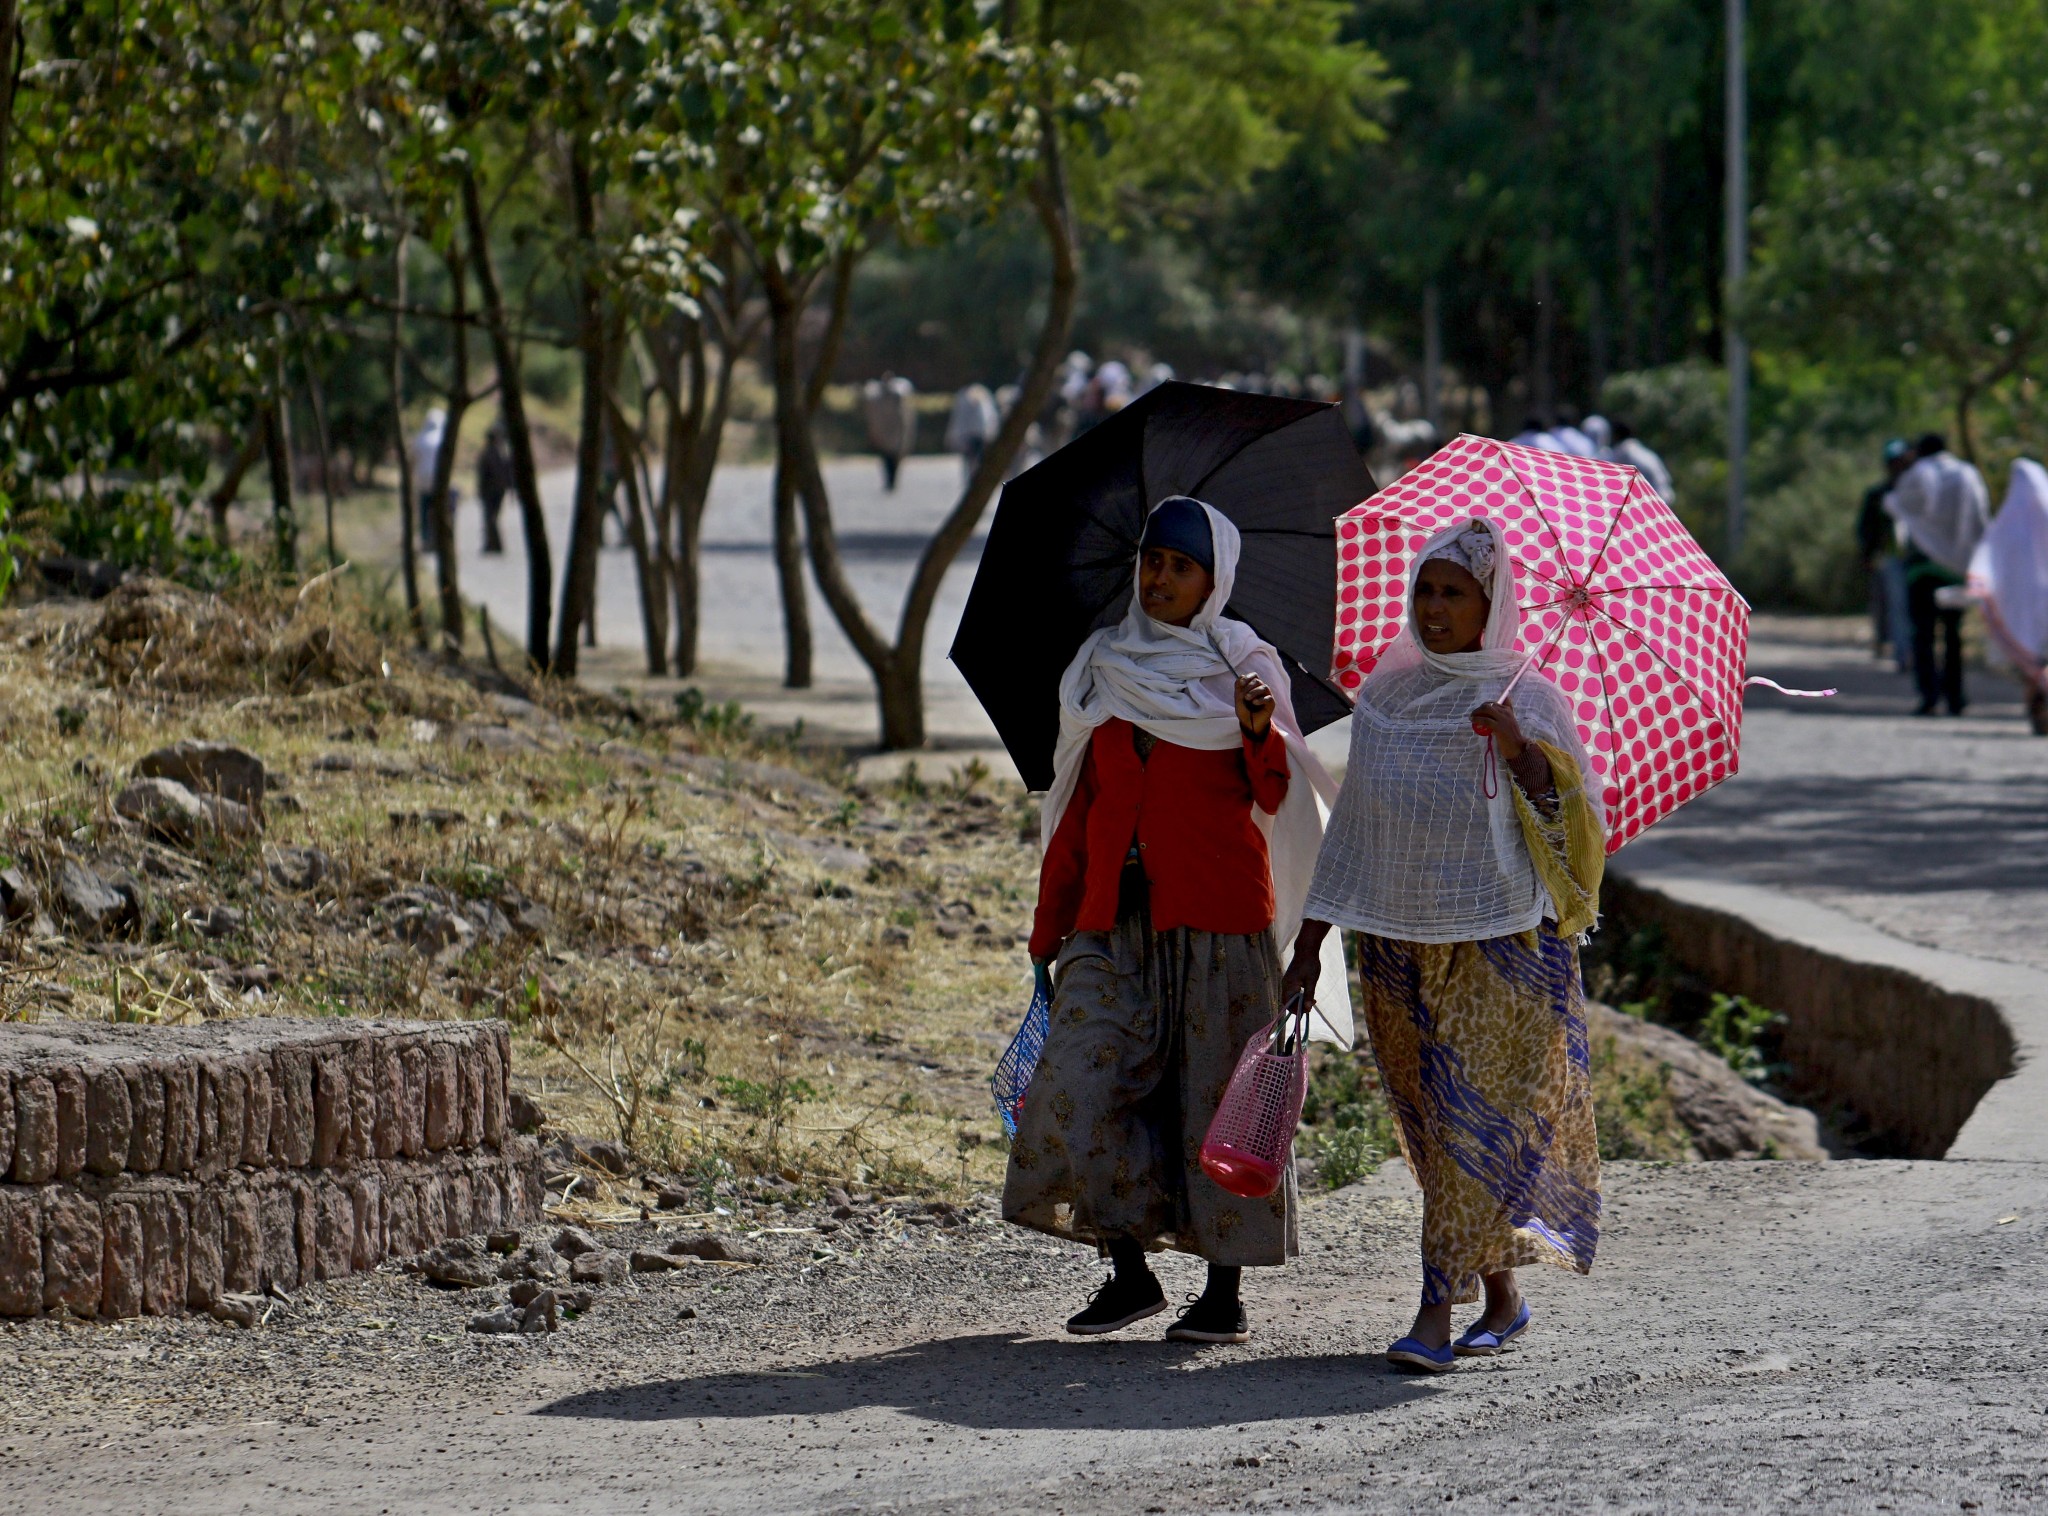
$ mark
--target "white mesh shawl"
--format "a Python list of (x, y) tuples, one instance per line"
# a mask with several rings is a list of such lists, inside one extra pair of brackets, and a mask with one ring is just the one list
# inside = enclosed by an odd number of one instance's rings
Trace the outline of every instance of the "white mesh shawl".
[[(1359, 690), (1344, 783), (1330, 819), (1305, 908), (1305, 915), (1356, 930), (1413, 942), (1471, 942), (1525, 931), (1559, 915), (1530, 859), (1514, 807), (1511, 772), (1497, 761), (1488, 797), (1488, 743), (1470, 725), (1473, 708), (1500, 695), (1527, 661), (1514, 647), (1521, 620), (1512, 560), (1495, 524), (1484, 522), (1495, 544), (1489, 614), (1479, 651), (1452, 655), (1430, 654), (1415, 633), (1413, 591), (1420, 565), (1470, 525), (1462, 522), (1431, 539), (1410, 569), (1407, 625)], [(1547, 678), (1532, 670), (1513, 687), (1512, 704), (1525, 738), (1551, 743), (1588, 770), (1567, 697)]]

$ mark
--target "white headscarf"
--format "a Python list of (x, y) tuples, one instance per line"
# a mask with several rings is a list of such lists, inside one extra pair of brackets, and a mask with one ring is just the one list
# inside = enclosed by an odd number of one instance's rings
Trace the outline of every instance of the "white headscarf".
[[(1048, 848), (1075, 792), (1093, 731), (1112, 718), (1124, 719), (1160, 740), (1207, 752), (1235, 749), (1242, 740), (1234, 702), (1237, 674), (1259, 674), (1275, 697), (1274, 728), (1286, 745), (1291, 781), (1279, 812), (1270, 818), (1254, 805), (1252, 815), (1266, 837), (1277, 905), (1272, 931), (1284, 962), (1291, 951), (1322, 839), (1327, 804), (1335, 800), (1338, 786), (1306, 745), (1292, 708), (1290, 679), (1276, 651), (1246, 624), (1222, 615), (1232, 591), (1242, 543), (1235, 524), (1204, 503), (1213, 543), (1213, 591), (1186, 628), (1155, 621), (1143, 608), (1134, 567), (1131, 603), (1120, 623), (1090, 635), (1062, 677), (1054, 779), (1041, 807), (1041, 843)], [(1347, 980), (1337, 933), (1326, 937), (1312, 1036), (1348, 1047), (1354, 1039)]]
[(2043, 682), (2043, 660), (2048, 657), (2048, 471), (2038, 461), (2022, 458), (2014, 463), (2005, 502), (1972, 556), (1969, 578), (1971, 590), (1984, 600), (1987, 621), (1997, 645), (2020, 672), (2036, 682)]
[[(1527, 737), (1550, 743), (1571, 756), (1590, 781), (1590, 770), (1566, 695), (1515, 647), (1522, 621), (1512, 559), (1497, 525), (1484, 518), (1451, 526), (1430, 539), (1410, 567), (1405, 627), (1358, 691), (1345, 784), (1333, 811), (1305, 909), (1312, 917), (1376, 935), (1417, 942), (1478, 941), (1525, 931), (1563, 914), (1540, 884), (1514, 809), (1513, 778), (1497, 760), (1489, 770), (1489, 744), (1472, 730), (1469, 713), (1484, 701), (1499, 699), (1512, 681), (1516, 720)], [(1490, 603), (1479, 649), (1443, 655), (1424, 647), (1414, 621), (1414, 593), (1423, 563), (1441, 557), (1473, 571)], [(1589, 781), (1584, 794), (1599, 815), (1599, 801)]]

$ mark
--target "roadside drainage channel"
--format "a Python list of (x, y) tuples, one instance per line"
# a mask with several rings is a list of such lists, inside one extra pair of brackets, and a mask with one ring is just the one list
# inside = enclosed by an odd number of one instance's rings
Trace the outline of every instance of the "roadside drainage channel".
[(1868, 1125), (1868, 1147), (1897, 1157), (2048, 1161), (2048, 976), (2026, 967), (1911, 944), (1828, 907), (1783, 892), (1727, 879), (1651, 842), (1636, 842), (1614, 861), (1603, 890), (1603, 933), (1658, 927), (1670, 960), (1718, 989), (1747, 997), (1785, 1016), (1780, 1056), (1790, 1068), (1788, 1095), (1813, 1107), (1851, 1110)]

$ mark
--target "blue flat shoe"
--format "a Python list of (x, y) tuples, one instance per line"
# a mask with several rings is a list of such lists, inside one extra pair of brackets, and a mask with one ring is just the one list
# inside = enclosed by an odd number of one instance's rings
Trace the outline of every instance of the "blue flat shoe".
[(1450, 1344), (1440, 1348), (1431, 1347), (1413, 1336), (1406, 1336), (1393, 1343), (1386, 1351), (1388, 1361), (1400, 1367), (1432, 1373), (1443, 1373), (1456, 1367), (1456, 1354)]
[(1477, 1322), (1454, 1342), (1451, 1349), (1457, 1356), (1492, 1356), (1501, 1353), (1510, 1341), (1527, 1329), (1532, 1319), (1529, 1306), (1525, 1298), (1514, 1320), (1504, 1329), (1498, 1332), (1483, 1329)]

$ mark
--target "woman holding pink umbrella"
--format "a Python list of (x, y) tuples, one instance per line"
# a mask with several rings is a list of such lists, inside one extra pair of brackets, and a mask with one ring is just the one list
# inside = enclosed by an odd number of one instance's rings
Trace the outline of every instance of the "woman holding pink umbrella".
[[(1365, 1023), (1409, 1168), (1424, 1192), (1422, 1300), (1410, 1332), (1388, 1349), (1400, 1366), (1436, 1372), (1507, 1348), (1531, 1323), (1513, 1271), (1543, 1261), (1587, 1273), (1597, 1244), (1601, 1197), (1577, 942), (1595, 922), (1605, 851), (1604, 813), (1566, 694), (1516, 650), (1521, 611), (1508, 546), (1495, 522), (1473, 518), (1438, 532), (1413, 559), (1405, 629), (1359, 687), (1346, 778), (1329, 824), (1282, 994), (1316, 990), (1320, 946), (1331, 925), (1356, 931)], [(1483, 1298), (1483, 1313), (1453, 1342), (1452, 1306)]]

